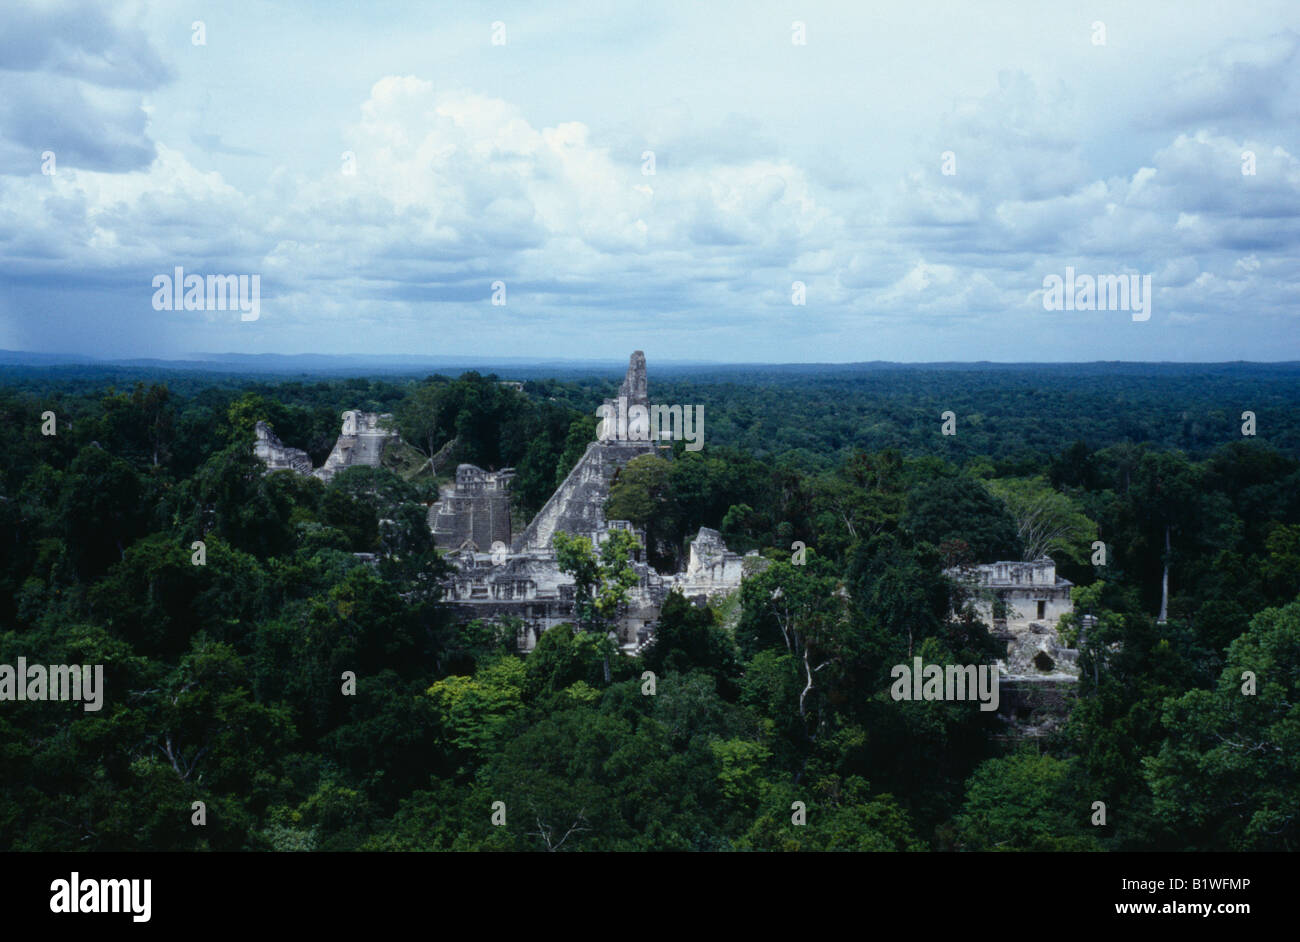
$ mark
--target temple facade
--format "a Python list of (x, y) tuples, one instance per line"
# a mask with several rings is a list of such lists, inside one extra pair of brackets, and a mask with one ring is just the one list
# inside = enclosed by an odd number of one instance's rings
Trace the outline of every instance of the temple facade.
[(352, 410), (342, 413), (343, 423), (341, 432), (324, 465), (310, 473), (327, 483), (337, 473), (349, 467), (358, 466), (379, 467), (385, 446), (399, 439), (399, 432), (386, 426), (392, 415)]
[(428, 520), (435, 544), (440, 549), (450, 551), (491, 551), (494, 545), (509, 546), (511, 537), (510, 483), (514, 475), (513, 469), (506, 468), (496, 472), (488, 472), (471, 464), (460, 464), (457, 469), (454, 483), (441, 487), (439, 498), (430, 508)]
[(285, 446), (265, 421), (258, 421), (255, 426), (254, 455), (266, 464), (268, 470), (289, 470), (304, 474), (311, 473), (311, 460), (305, 451)]
[(993, 636), (1006, 644), (1006, 654), (998, 663), (1005, 680), (1077, 680), (1077, 651), (1063, 646), (1057, 628), (1060, 616), (1073, 610), (1070, 594), (1071, 582), (1057, 575), (1054, 560), (1045, 556), (1035, 561), (1003, 561), (947, 570), (948, 575), (969, 588), (973, 605), (982, 620), (991, 626)]
[[(605, 519), (604, 508), (615, 475), (634, 458), (658, 451), (652, 435), (623, 438), (605, 436), (593, 441), (553, 495), (519, 535), (509, 533), (509, 468), (492, 473), (468, 464), (459, 466), (455, 484), (443, 489), (429, 516), (437, 547), (448, 551), (455, 570), (444, 589), (444, 597), (464, 620), (515, 617), (521, 621), (518, 648), (531, 651), (543, 631), (574, 619), (574, 580), (560, 571), (552, 543), (557, 532), (586, 537), (598, 547), (614, 529), (632, 530), (640, 548), (632, 564), (639, 578), (615, 628), (619, 643), (625, 651), (636, 652), (650, 639), (667, 593), (675, 589), (702, 603), (739, 587), (745, 567), (744, 558), (728, 550), (717, 531), (702, 527), (691, 544), (688, 569), (676, 574), (659, 574), (646, 560), (644, 533), (625, 521)], [(633, 353), (617, 399), (606, 400), (605, 407), (649, 406), (645, 358), (641, 350)], [(756, 552), (749, 567), (761, 565)]]
[[(624, 651), (637, 651), (650, 639), (667, 593), (676, 590), (701, 604), (737, 588), (745, 574), (765, 564), (755, 551), (743, 557), (729, 551), (717, 530), (702, 527), (691, 544), (687, 569), (675, 574), (661, 574), (646, 561), (645, 534), (626, 521), (605, 519), (604, 507), (617, 473), (640, 455), (672, 451), (663, 448), (643, 417), (615, 434), (599, 432), (558, 488), (522, 532), (513, 533), (510, 500), (513, 469), (486, 470), (471, 464), (459, 464), (454, 481), (442, 487), (426, 518), (436, 547), (446, 554), (454, 569), (443, 585), (444, 599), (460, 618), (494, 620), (509, 616), (519, 620), (518, 648), (531, 651), (543, 631), (574, 619), (574, 587), (572, 578), (560, 571), (552, 540), (557, 532), (586, 537), (597, 547), (615, 530), (631, 530), (639, 546), (632, 564), (639, 579), (618, 619), (615, 634)], [(380, 465), (386, 447), (400, 441), (399, 433), (389, 427), (389, 415), (352, 410), (344, 413), (342, 430), (324, 466), (313, 470), (307, 453), (285, 446), (264, 422), (257, 423), (256, 455), (272, 470), (290, 470), (328, 481), (347, 467)], [(602, 404), (605, 416), (626, 415), (636, 406), (644, 418), (650, 408), (644, 353), (635, 351), (617, 396)]]
[(285, 446), (265, 422), (259, 420), (255, 426), (254, 454), (265, 463), (268, 471), (290, 470), (302, 474), (310, 474), (327, 483), (335, 474), (348, 467), (359, 466), (380, 467), (385, 446), (400, 439), (399, 432), (382, 426), (392, 415), (352, 410), (342, 413), (342, 430), (323, 467), (313, 469), (310, 457), (305, 451)]

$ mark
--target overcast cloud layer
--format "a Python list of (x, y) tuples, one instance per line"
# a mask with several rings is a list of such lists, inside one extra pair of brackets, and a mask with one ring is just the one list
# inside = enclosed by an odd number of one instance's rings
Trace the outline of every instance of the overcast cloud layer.
[[(241, 352), (613, 357), (641, 347), (649, 358), (741, 360), (1300, 360), (1300, 6), (1283, 3), (650, 3), (337, 4), (17, 2), (0, 7), (0, 348), (129, 357)], [(1042, 279), (1069, 266), (1084, 274), (1151, 274), (1151, 320), (1136, 323), (1128, 312), (1044, 311)], [(261, 317), (248, 323), (230, 311), (154, 311), (152, 279), (177, 267), (199, 274), (260, 274)], [(791, 304), (793, 282), (806, 284), (806, 305)], [(792, 21), (804, 23), (807, 45), (793, 44)], [(496, 281), (506, 284), (506, 305), (490, 303)]]

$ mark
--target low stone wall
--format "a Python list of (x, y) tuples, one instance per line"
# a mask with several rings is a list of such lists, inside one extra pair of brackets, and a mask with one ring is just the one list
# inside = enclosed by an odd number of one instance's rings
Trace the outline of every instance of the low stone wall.
[(998, 715), (1007, 723), (1006, 739), (1015, 741), (1044, 737), (1061, 728), (1067, 720), (1077, 698), (1077, 684), (1071, 680), (1040, 681), (1003, 679), (1000, 683)]

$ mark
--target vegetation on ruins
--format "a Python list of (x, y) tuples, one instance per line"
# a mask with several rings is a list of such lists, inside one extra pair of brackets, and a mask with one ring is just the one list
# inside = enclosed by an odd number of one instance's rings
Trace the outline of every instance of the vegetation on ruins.
[[(61, 701), (0, 703), (0, 845), (15, 849), (1019, 850), (1296, 850), (1300, 842), (1300, 388), (1286, 367), (1142, 367), (808, 370), (676, 375), (656, 383), (656, 400), (706, 405), (705, 449), (633, 460), (613, 486), (608, 513), (648, 529), (650, 560), (671, 569), (700, 525), (719, 529), (730, 547), (772, 559), (729, 603), (707, 608), (670, 595), (653, 642), (635, 658), (612, 654), (600, 629), (625, 582), (627, 546), (556, 545), (586, 592), (578, 631), (549, 630), (524, 658), (509, 626), (453, 623), (438, 599), (444, 566), (425, 525), (428, 506), (457, 461), (516, 469), (514, 499), (521, 520), (540, 507), (593, 438), (594, 408), (618, 380), (580, 377), (525, 382), (522, 393), (481, 374), (417, 379), (274, 380), (152, 375), (123, 392), (96, 375), (11, 374), (0, 393), (0, 663), (104, 664), (107, 696), (99, 713)], [(911, 658), (987, 664), (997, 647), (942, 570), (959, 562), (1022, 558), (1046, 551), (1076, 586), (1076, 615), (1062, 626), (1080, 645), (1079, 699), (1062, 730), (1044, 739), (1006, 743), (996, 718), (972, 703), (892, 701), (888, 669)], [(321, 464), (345, 408), (394, 413), (406, 450), (383, 468), (350, 468), (329, 481), (263, 470), (250, 449), (256, 420)], [(1259, 436), (1243, 438), (1237, 417), (1244, 408), (1259, 415)], [(941, 411), (957, 413), (957, 436), (939, 435)], [(191, 825), (192, 802), (206, 802), (207, 825)], [(806, 804), (807, 826), (790, 825), (794, 801)], [(1092, 826), (1093, 802), (1106, 802), (1107, 824)], [(40, 434), (44, 411), (57, 416), (57, 435)], [(1094, 565), (1093, 540), (1106, 543), (1106, 565)], [(355, 696), (342, 694), (344, 671), (356, 674)], [(506, 803), (506, 825), (490, 821), (496, 801)]]

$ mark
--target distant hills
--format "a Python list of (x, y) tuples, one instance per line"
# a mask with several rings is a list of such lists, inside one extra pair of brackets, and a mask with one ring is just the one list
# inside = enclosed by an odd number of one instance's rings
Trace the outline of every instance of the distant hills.
[[(83, 377), (89, 373), (128, 374), (175, 372), (275, 377), (422, 376), (437, 373), (454, 375), (471, 370), (515, 379), (623, 374), (627, 359), (479, 356), (280, 354), (206, 353), (180, 359), (140, 358), (108, 359), (72, 354), (0, 350), (0, 375), (48, 375), (74, 371)], [(1058, 371), (1072, 375), (1168, 376), (1234, 373), (1300, 377), (1300, 361), (1264, 362), (1241, 361), (1213, 363), (1101, 361), (1077, 363), (1050, 363), (952, 362), (906, 363), (879, 361), (855, 363), (721, 363), (698, 360), (666, 360), (648, 357), (651, 374), (732, 380), (753, 374), (833, 377), (892, 371), (955, 371), (988, 372)]]

